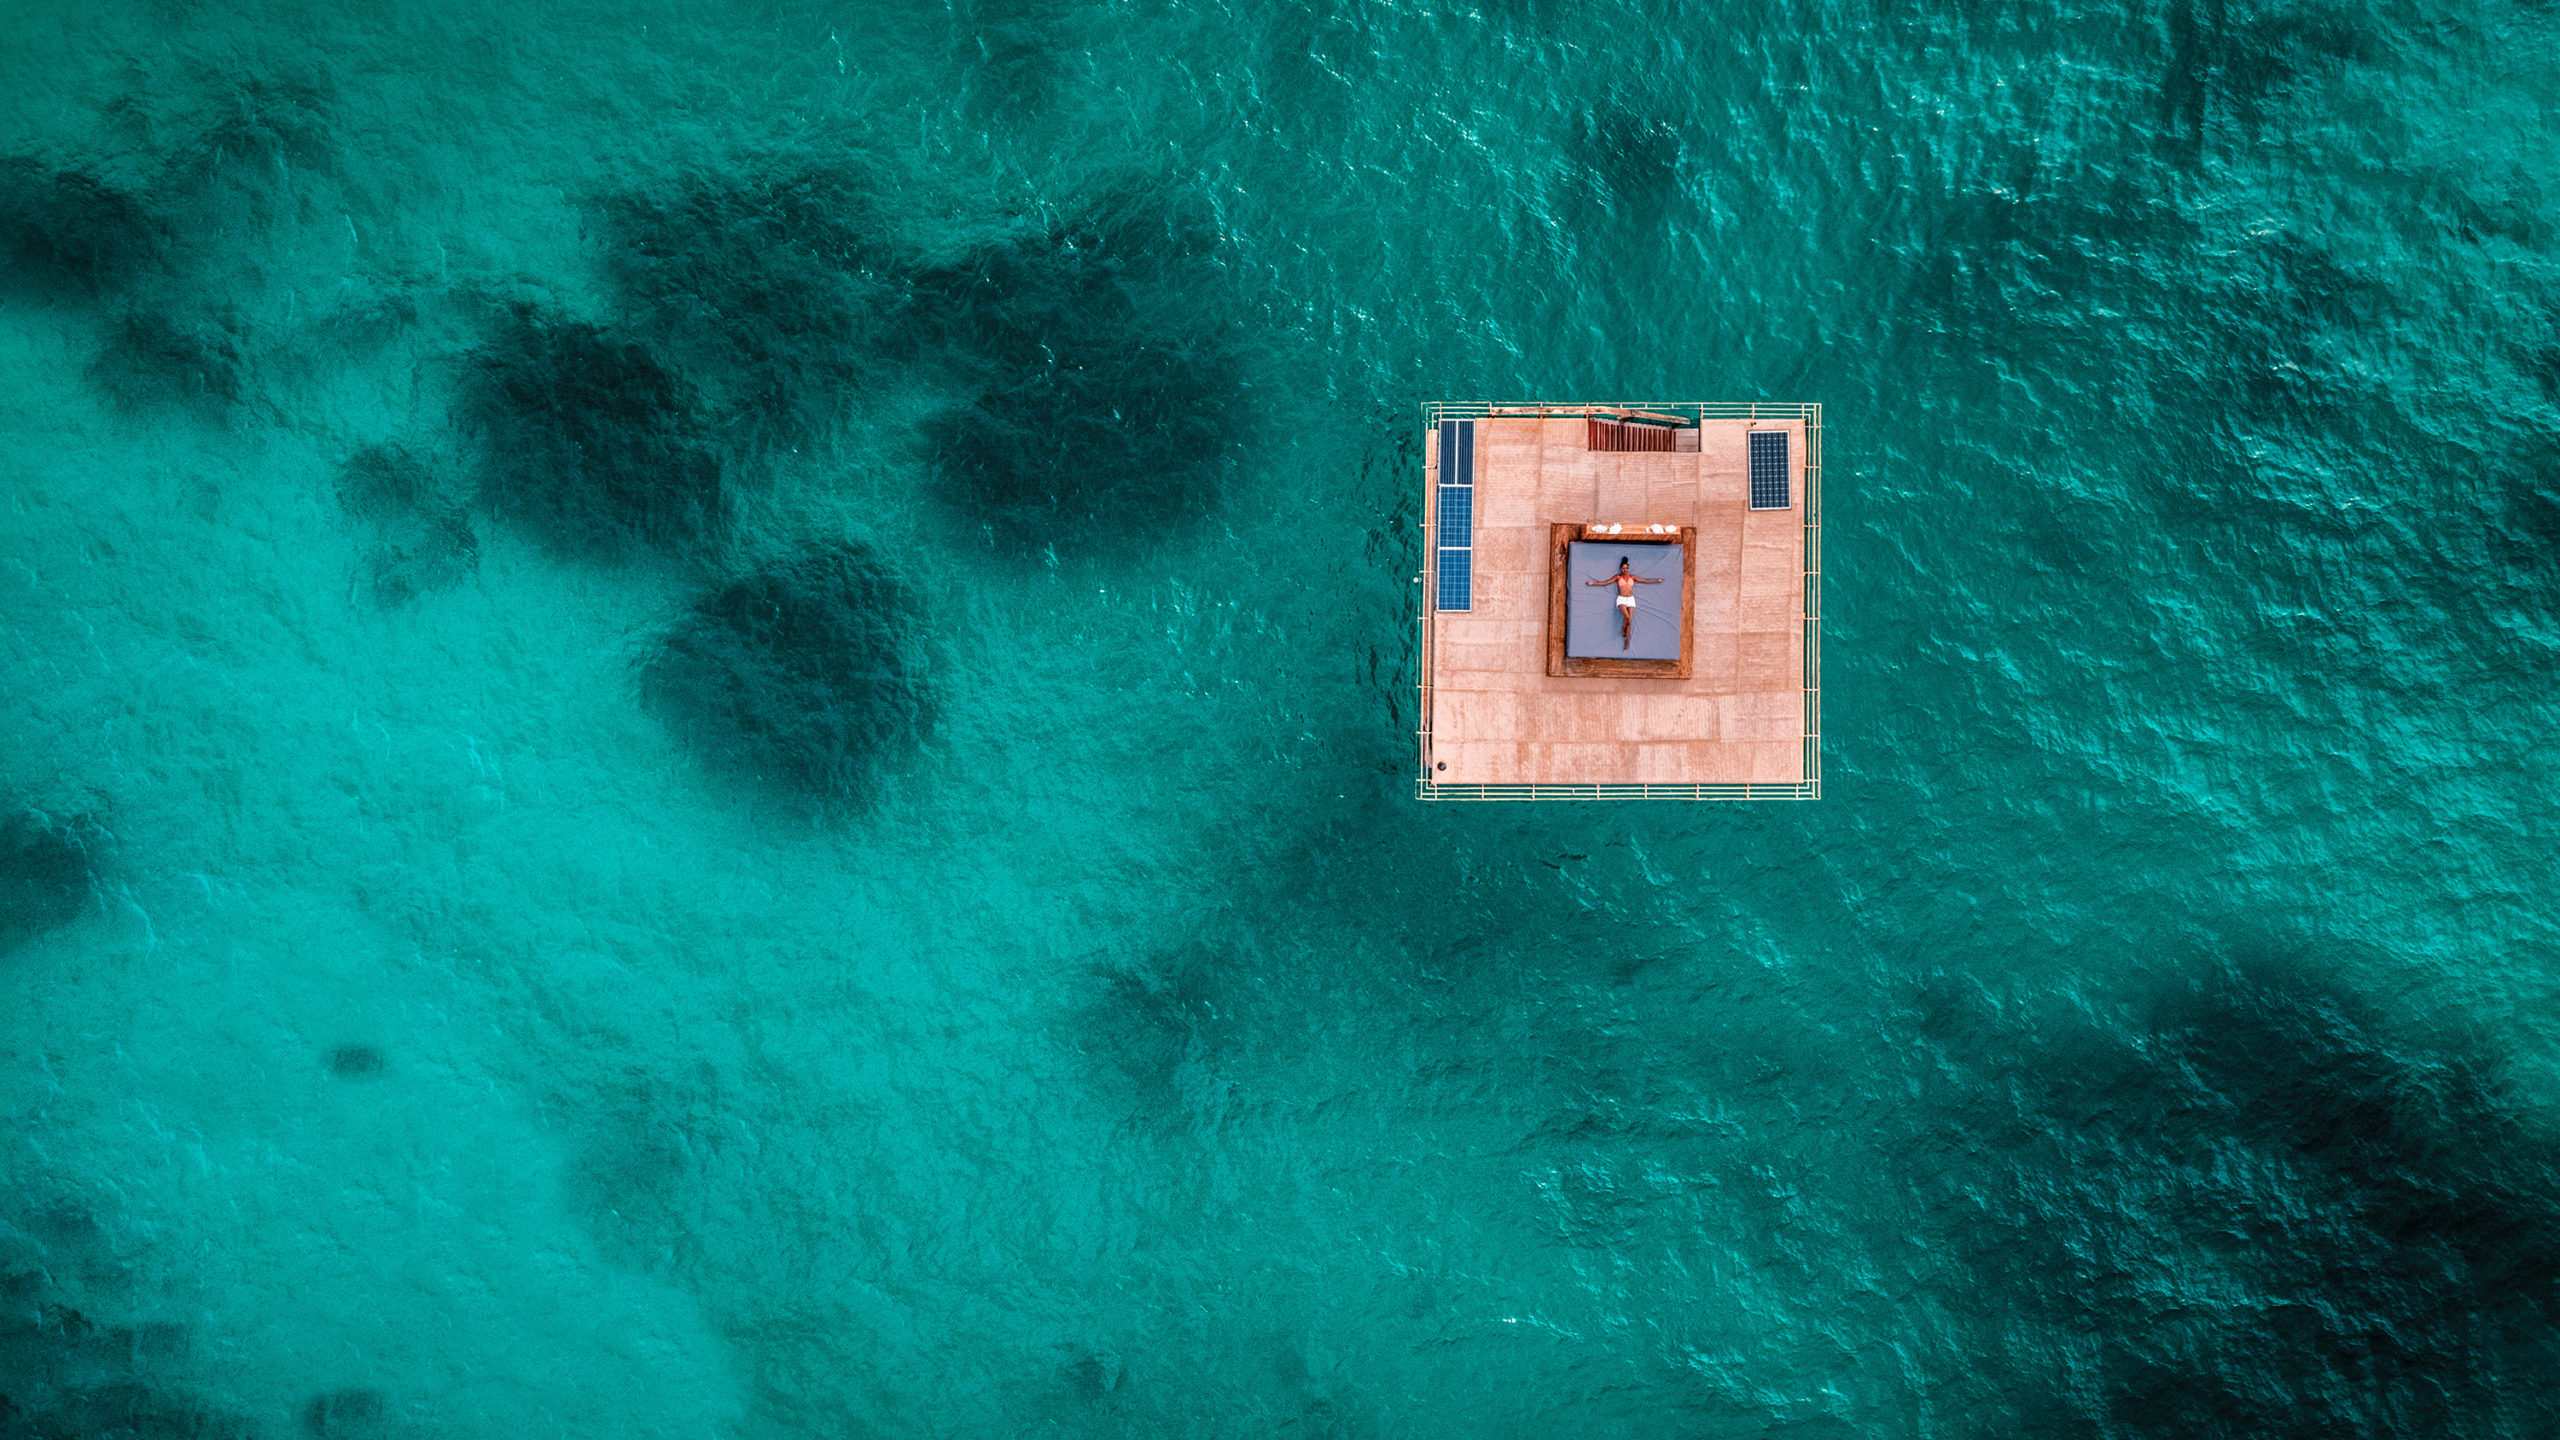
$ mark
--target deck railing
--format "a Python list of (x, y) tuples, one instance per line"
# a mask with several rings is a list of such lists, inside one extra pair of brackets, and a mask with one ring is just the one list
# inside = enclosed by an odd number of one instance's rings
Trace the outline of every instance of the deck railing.
[(1650, 784), (1542, 784), (1434, 783), (1417, 781), (1417, 798), (1430, 801), (1553, 801), (1672, 800), (1687, 801), (1798, 800), (1819, 798), (1818, 782)]
[(1573, 402), (1434, 401), (1421, 406), (1428, 455), (1430, 434), (1441, 420), (1514, 416), (1552, 418), (1637, 418), (1693, 424), (1705, 419), (1802, 419), (1805, 423), (1803, 554), (1803, 780), (1783, 783), (1667, 784), (1521, 784), (1435, 783), (1431, 777), (1433, 638), (1431, 597), (1436, 594), (1436, 511), (1426, 490), (1424, 510), (1424, 569), (1415, 577), (1420, 638), (1416, 797), (1423, 800), (1470, 801), (1744, 800), (1819, 799), (1821, 794), (1821, 594), (1822, 406), (1818, 403), (1612, 401)]
[(1439, 420), (1511, 416), (1557, 418), (1596, 416), (1607, 418), (1639, 418), (1694, 423), (1704, 419), (1804, 419), (1817, 422), (1821, 407), (1816, 403), (1721, 402), (1616, 400), (1568, 403), (1499, 401), (1427, 401), (1422, 407), (1425, 426), (1436, 425)]

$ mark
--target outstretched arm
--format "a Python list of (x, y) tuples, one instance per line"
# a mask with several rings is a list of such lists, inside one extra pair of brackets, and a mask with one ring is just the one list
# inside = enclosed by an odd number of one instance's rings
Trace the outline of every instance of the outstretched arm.
[(1585, 581), (1586, 586), (1596, 586), (1614, 584), (1617, 577), (1612, 576), (1601, 579)]
[(1637, 583), (1664, 583), (1662, 579), (1658, 577), (1648, 577), (1636, 576), (1631, 578), (1635, 579)]

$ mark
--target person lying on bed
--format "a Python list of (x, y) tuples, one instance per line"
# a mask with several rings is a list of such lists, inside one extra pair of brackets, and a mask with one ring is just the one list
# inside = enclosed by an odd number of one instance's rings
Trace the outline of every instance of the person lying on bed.
[(1633, 585), (1643, 583), (1663, 583), (1659, 578), (1637, 576), (1631, 572), (1629, 558), (1622, 555), (1618, 572), (1612, 576), (1586, 582), (1587, 587), (1614, 583), (1618, 592), (1616, 603), (1621, 619), (1622, 649), (1631, 648), (1631, 626), (1635, 603)]

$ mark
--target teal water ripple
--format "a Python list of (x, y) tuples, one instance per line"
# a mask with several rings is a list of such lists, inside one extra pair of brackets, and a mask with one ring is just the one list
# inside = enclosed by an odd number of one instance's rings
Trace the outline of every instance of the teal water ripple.
[[(37, 1435), (2525, 1435), (2556, 1426), (2550, 760), (2560, 366), (2546, 12), (2334, 5), (1722, 9), (1519, 0), (1478, 10), (974, 2), (915, 10), (21, 7), (0, 21), (0, 1093), (0, 1427)], [(1826, 799), (1808, 807), (1418, 807), (1408, 796), (1418, 399), (1520, 394), (1812, 399), (1827, 405)]]

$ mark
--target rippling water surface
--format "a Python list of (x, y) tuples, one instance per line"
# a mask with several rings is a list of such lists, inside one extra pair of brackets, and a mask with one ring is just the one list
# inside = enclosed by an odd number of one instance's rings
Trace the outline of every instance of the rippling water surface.
[[(2549, 7), (2184, 0), (2143, 6), (1105, 5), (999, 0), (902, 7), (30, 4), (0, 21), (0, 1433), (42, 1436), (2528, 1436), (2560, 1432), (2560, 1154), (2551, 681), (2560, 633), (2560, 194)], [(1826, 799), (1806, 806), (1418, 806), (1410, 797), (1418, 400), (1490, 395), (1815, 399), (1827, 405)]]

